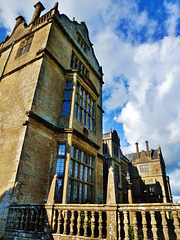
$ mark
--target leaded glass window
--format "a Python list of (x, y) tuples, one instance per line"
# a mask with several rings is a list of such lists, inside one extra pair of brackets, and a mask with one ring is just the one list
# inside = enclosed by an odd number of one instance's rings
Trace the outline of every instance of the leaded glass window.
[[(71, 148), (71, 157), (69, 165), (69, 179), (71, 179), (71, 182), (73, 187), (71, 188), (72, 194), (71, 192), (72, 199), (71, 197), (71, 202), (80, 203), (85, 203), (88, 198), (88, 202), (92, 202), (92, 195), (90, 195), (93, 188), (93, 175), (94, 157), (88, 154), (73, 146)], [(68, 192), (67, 195), (67, 199), (70, 199), (68, 195)]]

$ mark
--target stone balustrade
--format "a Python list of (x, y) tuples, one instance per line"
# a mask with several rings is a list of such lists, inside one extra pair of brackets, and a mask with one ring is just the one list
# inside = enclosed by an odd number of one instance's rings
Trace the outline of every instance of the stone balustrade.
[[(153, 204), (67, 204), (41, 205), (14, 205), (10, 206), (9, 211), (8, 220), (6, 228), (6, 232), (15, 232), (14, 236), (18, 236), (17, 234), (24, 233), (37, 233), (41, 232), (41, 238), (46, 231), (47, 235), (47, 227), (51, 237), (56, 240), (65, 239), (104, 239), (111, 240), (115, 239), (122, 240), (138, 239), (171, 240), (176, 240), (180, 239), (179, 217), (180, 211), (180, 204), (174, 204), (170, 203), (164, 204), (157, 204), (151, 203)], [(110, 216), (114, 216), (114, 219), (109, 221)], [(52, 214), (48, 215), (47, 210), (52, 212)], [(47, 216), (52, 216), (49, 220)], [(30, 239), (34, 239), (32, 234)]]
[[(142, 239), (155, 239), (153, 240), (162, 239), (172, 239), (170, 240), (180, 239), (180, 233), (178, 212), (180, 211), (180, 204), (127, 204), (113, 205), (79, 204), (55, 204), (52, 225), (54, 231), (53, 238), (56, 239), (98, 239), (122, 239), (126, 240), (133, 239), (129, 236), (133, 234), (135, 240)], [(117, 233), (112, 233), (111, 229), (113, 229), (107, 221), (108, 212), (116, 212), (116, 227)]]
[(39, 18), (35, 21), (33, 23), (34, 26), (36, 26), (46, 21), (52, 16), (54, 11), (52, 10), (46, 13), (46, 14)]
[(6, 226), (6, 231), (15, 231), (17, 230), (29, 232), (44, 232), (44, 229), (47, 222), (46, 211), (44, 205), (11, 205), (9, 209), (8, 220)]

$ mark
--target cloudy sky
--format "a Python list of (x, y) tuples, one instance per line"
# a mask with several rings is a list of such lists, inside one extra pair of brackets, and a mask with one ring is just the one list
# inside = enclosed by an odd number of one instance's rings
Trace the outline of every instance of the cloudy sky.
[[(93, 44), (96, 55), (100, 63), (103, 67), (105, 85), (103, 91), (104, 104), (103, 107), (105, 111), (104, 120), (104, 132), (109, 132), (110, 126), (118, 131), (121, 139), (121, 146), (124, 153), (135, 152), (135, 142), (139, 142), (140, 150), (145, 149), (145, 140), (148, 140), (150, 148), (157, 148), (160, 144), (165, 160), (167, 173), (170, 177), (170, 181), (174, 198), (174, 202), (180, 202), (180, 92), (180, 21), (180, 0), (105, 0), (101, 1), (93, 0), (61, 0), (59, 6), (60, 13), (65, 13), (71, 20), (74, 16), (78, 22), (85, 21), (90, 31), (90, 37)], [(0, 43), (4, 39), (7, 34), (10, 34), (15, 23), (15, 18), (20, 15), (24, 16), (27, 22), (30, 22), (34, 10), (33, 5), (38, 1), (30, 0), (26, 1), (20, 0), (1, 0), (0, 9)], [(41, 0), (47, 11), (54, 6), (55, 1)]]

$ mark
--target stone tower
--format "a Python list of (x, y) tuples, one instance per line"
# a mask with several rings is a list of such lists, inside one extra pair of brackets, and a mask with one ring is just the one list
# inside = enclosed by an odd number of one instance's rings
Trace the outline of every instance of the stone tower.
[(87, 202), (98, 203), (103, 200), (103, 169), (102, 144), (102, 83), (102, 70), (95, 56), (89, 37), (87, 28), (84, 22), (79, 23), (74, 20), (72, 22), (66, 15), (58, 13), (58, 3), (48, 12), (40, 16), (45, 7), (39, 2), (34, 6), (35, 10), (31, 21), (28, 25), (22, 16), (16, 17), (16, 23), (11, 35), (0, 44), (0, 103), (0, 140), (1, 144), (0, 151), (0, 211), (1, 221), (0, 232), (3, 232), (8, 212), (8, 207), (12, 204), (41, 204), (46, 203), (52, 179), (57, 174), (58, 189), (55, 201), (65, 203), (83, 203)]

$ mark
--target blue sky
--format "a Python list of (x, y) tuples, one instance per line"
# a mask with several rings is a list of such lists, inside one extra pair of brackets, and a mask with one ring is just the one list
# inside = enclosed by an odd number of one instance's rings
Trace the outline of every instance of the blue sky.
[[(180, 201), (180, 104), (180, 59), (179, 55), (180, 51), (180, 0), (105, 0), (101, 1), (93, 0), (61, 0), (59, 6), (60, 13), (65, 13), (71, 20), (74, 16), (78, 22), (85, 21), (88, 27), (96, 55), (100, 63), (103, 67), (104, 76), (103, 99), (103, 107), (106, 113), (104, 115), (104, 132), (109, 132), (110, 127), (117, 130), (120, 136), (123, 153), (135, 152), (135, 142), (139, 142), (140, 150), (145, 149), (145, 140), (148, 140), (150, 148), (157, 148), (160, 144), (165, 160), (167, 173), (170, 177), (170, 181), (174, 197), (174, 202)], [(6, 35), (11, 33), (15, 23), (15, 18), (19, 15), (25, 16), (27, 23), (30, 22), (34, 10), (33, 6), (37, 1), (31, 0), (27, 1), (19, 0), (1, 0), (0, 13), (0, 42), (4, 39)], [(55, 1), (41, 0), (46, 9), (44, 12), (53, 7)]]

